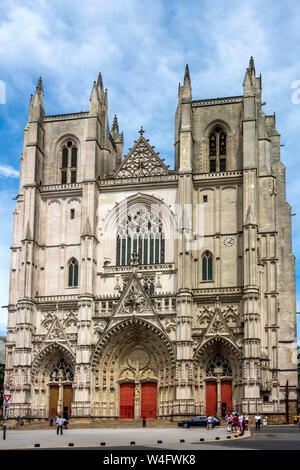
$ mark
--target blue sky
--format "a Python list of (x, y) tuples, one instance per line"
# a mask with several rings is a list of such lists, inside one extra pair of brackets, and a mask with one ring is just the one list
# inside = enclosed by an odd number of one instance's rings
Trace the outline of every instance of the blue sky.
[[(146, 131), (146, 137), (173, 168), (174, 114), (176, 109), (178, 83), (183, 81), (185, 63), (189, 64), (192, 83), (193, 99), (242, 95), (242, 84), (249, 57), (254, 55), (257, 74), (262, 73), (264, 111), (268, 114), (276, 113), (277, 127), (282, 137), (282, 160), (287, 167), (287, 199), (296, 215), (293, 219), (293, 251), (296, 257), (297, 279), (299, 279), (300, 235), (299, 169), (300, 77), (300, 3), (296, 1), (274, 2), (274, 0), (253, 1), (147, 0), (85, 0), (46, 1), (42, 0), (0, 0), (1, 15), (0, 24), (0, 103), (4, 101), (1, 90), (5, 84), (5, 104), (0, 104), (0, 305), (7, 305), (10, 249), (12, 234), (12, 216), (18, 191), (18, 172), (24, 129), (27, 120), (30, 94), (34, 92), (39, 75), (43, 77), (45, 110), (48, 115), (88, 110), (93, 82), (101, 70), (104, 86), (108, 91), (110, 125), (116, 113), (118, 117), (120, 130), (124, 131), (125, 153), (137, 137), (141, 124)], [(5, 329), (6, 313), (4, 308), (0, 313), (0, 333)], [(297, 311), (300, 311), (300, 290), (298, 281), (298, 300)]]

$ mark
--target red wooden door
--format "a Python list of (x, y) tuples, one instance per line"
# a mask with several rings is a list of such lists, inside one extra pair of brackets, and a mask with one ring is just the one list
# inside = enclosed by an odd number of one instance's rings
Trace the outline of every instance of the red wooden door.
[(232, 382), (230, 381), (222, 381), (221, 386), (221, 400), (222, 406), (223, 408), (223, 403), (226, 403), (226, 411), (232, 411)]
[(144, 383), (142, 384), (141, 407), (141, 418), (145, 417), (146, 418), (156, 418), (157, 416), (157, 384), (155, 383)]
[(120, 419), (133, 419), (134, 417), (134, 398), (135, 384), (131, 383), (120, 384)]
[(208, 415), (215, 416), (217, 412), (217, 382), (215, 381), (210, 381), (206, 382), (206, 414)]

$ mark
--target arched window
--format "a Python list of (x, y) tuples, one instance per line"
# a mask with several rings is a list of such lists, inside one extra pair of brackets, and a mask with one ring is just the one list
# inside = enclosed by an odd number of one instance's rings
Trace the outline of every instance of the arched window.
[(202, 280), (205, 281), (213, 280), (213, 260), (211, 252), (207, 251), (206, 250), (202, 256)]
[(138, 209), (129, 210), (126, 216), (120, 221), (117, 233), (116, 254), (116, 265), (130, 265), (133, 252), (137, 254), (137, 260), (138, 264), (144, 264), (165, 263), (165, 237), (163, 229), (161, 217), (143, 206)]
[(216, 376), (218, 372), (221, 376), (232, 376), (232, 369), (228, 360), (220, 353), (216, 353), (214, 357), (210, 359), (207, 365), (206, 370), (206, 376)]
[(72, 366), (63, 358), (61, 358), (54, 364), (53, 365), (50, 374), (50, 382), (58, 382), (62, 381), (67, 382), (72, 382), (74, 378), (74, 374)]
[(225, 132), (220, 126), (216, 126), (213, 130), (209, 135), (209, 170), (211, 173), (220, 172), (226, 172), (226, 149), (227, 137)]
[(68, 272), (68, 287), (77, 287), (78, 285), (78, 270), (79, 272), (78, 264), (77, 260), (74, 258), (72, 258), (69, 263)]
[(63, 145), (61, 149), (61, 169), (60, 167), (61, 175), (61, 184), (75, 183), (77, 179), (77, 156), (78, 150), (76, 145), (73, 140), (67, 140)]

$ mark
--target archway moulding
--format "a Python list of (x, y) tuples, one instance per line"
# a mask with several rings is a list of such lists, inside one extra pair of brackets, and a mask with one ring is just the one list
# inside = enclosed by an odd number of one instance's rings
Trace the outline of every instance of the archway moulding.
[(115, 325), (102, 336), (99, 341), (95, 349), (91, 359), (92, 370), (94, 371), (97, 368), (100, 356), (104, 351), (108, 345), (113, 336), (117, 336), (122, 335), (122, 332), (127, 329), (132, 329), (134, 334), (135, 328), (141, 327), (151, 332), (158, 337), (165, 346), (167, 348), (172, 366), (175, 367), (176, 363), (176, 356), (173, 344), (170, 341), (163, 331), (162, 331), (157, 327), (153, 324), (141, 318), (137, 317), (131, 317)]

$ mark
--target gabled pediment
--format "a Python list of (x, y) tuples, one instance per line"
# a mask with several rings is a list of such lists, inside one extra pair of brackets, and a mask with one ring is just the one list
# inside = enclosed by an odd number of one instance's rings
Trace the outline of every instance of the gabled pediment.
[(143, 286), (135, 271), (133, 272), (131, 277), (127, 281), (126, 286), (116, 306), (110, 321), (105, 330), (110, 329), (115, 324), (133, 316), (136, 317), (141, 317), (153, 323), (162, 330), (165, 330), (152, 304), (151, 300)]
[(226, 321), (222, 313), (220, 306), (219, 301), (217, 301), (215, 307), (213, 315), (209, 324), (203, 337), (200, 346), (201, 346), (208, 340), (217, 336), (225, 338), (230, 341), (237, 347), (237, 344), (234, 336), (232, 332), (228, 326)]
[(114, 178), (124, 178), (163, 175), (168, 175), (169, 173), (168, 167), (164, 164), (162, 160), (153, 149), (145, 138), (141, 135), (120, 166), (114, 174)]

